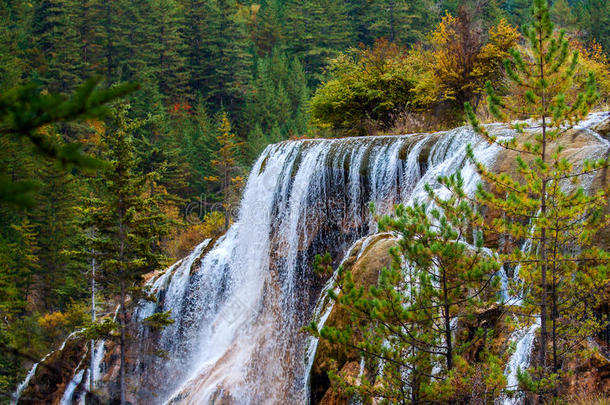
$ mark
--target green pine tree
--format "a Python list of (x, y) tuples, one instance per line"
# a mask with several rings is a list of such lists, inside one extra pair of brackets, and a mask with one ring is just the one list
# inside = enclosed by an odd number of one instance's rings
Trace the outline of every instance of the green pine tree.
[(422, 40), (427, 32), (434, 26), (438, 19), (438, 13), (435, 12), (433, 4), (427, 0), (407, 1), (409, 0), (376, 0), (372, 2), (371, 9), (369, 16), (370, 22), (368, 26), (374, 38), (379, 38), (384, 37), (393, 42), (398, 42), (407, 45), (414, 44)]
[[(392, 261), (391, 267), (382, 269), (378, 282), (367, 290), (354, 284), (352, 273), (339, 269), (338, 284), (341, 288), (339, 295), (329, 290), (332, 299), (349, 314), (350, 320), (345, 327), (324, 326), (319, 333), (320, 338), (358, 351), (363, 357), (367, 371), (356, 380), (333, 371), (329, 373), (331, 380), (349, 397), (356, 396), (366, 403), (379, 400), (383, 403), (469, 403), (476, 400), (485, 402), (493, 401), (505, 384), (498, 359), (489, 353), (488, 343), (482, 346), (482, 361), (469, 364), (463, 357), (474, 339), (468, 338), (464, 324), (474, 319), (477, 313), (490, 307), (495, 297), (499, 264), (484, 251), (482, 232), (476, 232), (475, 239), (471, 244), (464, 239), (471, 232), (473, 224), (481, 224), (483, 219), (468, 200), (462, 188), (463, 182), (462, 175), (458, 174), (438, 180), (454, 193), (448, 200), (439, 199), (428, 186), (428, 194), (433, 206), (417, 203), (411, 206), (398, 205), (393, 216), (383, 216), (379, 222), (379, 230), (394, 232), (399, 238), (397, 245), (390, 250)], [(486, 343), (492, 331), (476, 330), (477, 338)], [(313, 322), (307, 330), (317, 335), (317, 325)], [(475, 379), (476, 371), (485, 377)]]
[(40, 76), (51, 91), (63, 93), (74, 90), (79, 81), (78, 73), (82, 66), (79, 49), (79, 34), (76, 22), (78, 18), (77, 2), (73, 0), (42, 0), (37, 4), (32, 22), (33, 26), (32, 31), (33, 38), (38, 54), (39, 63), (37, 69)]
[(595, 247), (595, 236), (598, 230), (608, 225), (610, 218), (602, 213), (608, 201), (608, 191), (588, 192), (580, 184), (580, 177), (608, 167), (608, 160), (580, 162), (576, 165), (568, 161), (565, 154), (565, 146), (569, 141), (570, 129), (587, 114), (599, 97), (592, 73), (584, 92), (571, 99), (564, 93), (570, 89), (572, 77), (578, 65), (578, 53), (571, 53), (563, 31), (555, 33), (546, 0), (535, 0), (532, 15), (532, 26), (524, 29), (530, 45), (524, 53), (514, 50), (505, 65), (509, 77), (522, 96), (500, 97), (494, 93), (491, 84), (487, 85), (489, 110), (496, 118), (505, 121), (515, 118), (532, 118), (538, 127), (532, 134), (523, 121), (510, 124), (517, 134), (509, 140), (499, 140), (480, 125), (471, 107), (466, 105), (468, 117), (475, 130), (489, 140), (517, 153), (517, 177), (506, 173), (496, 174), (477, 162), (478, 171), (493, 188), (493, 193), (480, 186), (476, 195), (480, 204), (499, 210), (504, 215), (489, 225), (489, 231), (506, 235), (514, 240), (531, 239), (532, 248), (525, 251), (515, 248), (500, 257), (506, 264), (520, 265), (519, 278), (514, 293), (523, 297), (523, 311), (538, 314), (541, 324), (538, 368), (532, 379), (524, 381), (527, 389), (533, 390), (545, 397), (560, 374), (563, 360), (582, 353), (574, 346), (598, 331), (599, 325), (593, 319), (592, 312), (600, 302), (600, 294), (607, 280), (605, 274), (610, 256), (607, 252)]
[(192, 13), (188, 13), (186, 24), (188, 28), (185, 37), (186, 43), (194, 45), (190, 48), (188, 64), (188, 74), (191, 79), (191, 87), (196, 94), (201, 94), (213, 109), (217, 112), (222, 105), (232, 116), (237, 116), (245, 97), (245, 90), (251, 76), (252, 56), (249, 52), (251, 41), (247, 34), (247, 22), (240, 12), (240, 5), (234, 0), (214, 0), (207, 2), (190, 2), (186, 4), (193, 4)]
[(141, 291), (137, 286), (141, 284), (143, 274), (159, 268), (164, 263), (164, 258), (157, 246), (159, 237), (167, 231), (167, 222), (158, 209), (158, 201), (153, 197), (145, 195), (146, 176), (136, 171), (136, 157), (131, 133), (142, 125), (141, 121), (127, 119), (127, 106), (117, 106), (114, 115), (114, 127), (103, 135), (104, 158), (108, 160), (110, 168), (102, 174), (103, 187), (98, 208), (92, 213), (95, 230), (92, 237), (92, 246), (99, 269), (99, 281), (107, 296), (117, 296), (119, 308), (120, 384), (120, 396), (122, 405), (126, 403), (126, 353), (128, 342), (127, 331), (129, 320), (128, 296), (133, 304), (143, 297)]

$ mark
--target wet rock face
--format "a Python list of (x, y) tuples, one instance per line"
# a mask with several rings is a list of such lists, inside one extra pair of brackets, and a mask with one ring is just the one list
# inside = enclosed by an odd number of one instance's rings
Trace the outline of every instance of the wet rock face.
[(43, 362), (38, 365), (35, 375), (30, 384), (26, 387), (19, 400), (19, 404), (28, 404), (59, 403), (65, 389), (73, 376), (73, 372), (86, 354), (86, 343), (83, 339), (76, 338), (68, 341), (63, 349), (52, 354)]

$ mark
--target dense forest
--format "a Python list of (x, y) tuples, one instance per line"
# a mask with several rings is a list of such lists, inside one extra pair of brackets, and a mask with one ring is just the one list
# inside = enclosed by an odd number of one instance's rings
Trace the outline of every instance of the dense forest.
[[(85, 328), (93, 335), (107, 333), (108, 324), (95, 323), (95, 313), (111, 313), (119, 303), (122, 309), (148, 293), (138, 287), (143, 275), (183, 257), (202, 240), (222, 235), (232, 221), (250, 165), (268, 144), (290, 139), (408, 133), (446, 129), (465, 124), (464, 102), (484, 121), (493, 119), (484, 108), (487, 82), (500, 97), (509, 93), (504, 62), (513, 48), (524, 45), (523, 27), (532, 21), (530, 0), (271, 0), (153, 0), (142, 2), (123, 0), (1, 0), (0, 5), (0, 307), (0, 390), (8, 399), (32, 363), (56, 347), (74, 330)], [(564, 31), (571, 49), (580, 51), (579, 67), (574, 73), (573, 93), (589, 89), (589, 70), (595, 73), (601, 98), (595, 106), (607, 105), (610, 92), (610, 2), (603, 0), (552, 0), (549, 18)], [(148, 322), (162, 326), (171, 321), (168, 314), (159, 314)], [(91, 313), (92, 280), (97, 308)], [(127, 238), (131, 250), (122, 252)]]

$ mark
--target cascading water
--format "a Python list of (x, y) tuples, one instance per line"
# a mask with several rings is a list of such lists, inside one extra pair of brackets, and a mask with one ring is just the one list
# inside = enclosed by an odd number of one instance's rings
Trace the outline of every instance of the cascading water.
[[(367, 203), (374, 201), (380, 214), (389, 212), (394, 204), (425, 197), (424, 183), (436, 184), (436, 176), (463, 170), (467, 187), (473, 188), (479, 179), (465, 159), (465, 145), (472, 142), (477, 158), (490, 164), (498, 149), (483, 142), (470, 129), (460, 128), (448, 132), (407, 136), (366, 137), (331, 140), (303, 140), (272, 145), (263, 152), (253, 167), (243, 196), (237, 221), (201, 260), (186, 282), (180, 301), (176, 323), (160, 334), (161, 347), (169, 353), (169, 360), (145, 362), (140, 360), (140, 398), (148, 391), (159, 396), (148, 398), (156, 403), (161, 398), (170, 403), (206, 403), (221, 399), (238, 403), (305, 403), (307, 399), (307, 378), (315, 350), (314, 344), (300, 330), (310, 319), (321, 291), (329, 287), (313, 273), (312, 260), (315, 255), (329, 251), (337, 264), (355, 241), (374, 231)], [(138, 318), (168, 306), (140, 308)], [(173, 280), (164, 291), (164, 300), (175, 299), (175, 292), (170, 292)], [(327, 305), (319, 314), (323, 322), (329, 309)], [(164, 381), (163, 387), (153, 382)], [(305, 352), (311, 353), (305, 362)]]
[[(507, 380), (506, 390), (518, 391), (518, 372), (527, 370), (530, 364), (530, 359), (533, 347), (535, 335), (537, 330), (540, 326), (539, 321), (524, 329), (520, 329), (514, 332), (510, 338), (510, 342), (516, 342), (514, 352), (511, 356), (506, 366), (505, 373)], [(523, 393), (518, 393), (513, 396), (503, 396), (500, 400), (501, 405), (517, 405), (522, 403), (524, 397)]]
[[(158, 334), (143, 327), (136, 332), (140, 341), (152, 341), (155, 345), (142, 344), (134, 355), (139, 360), (129, 372), (137, 403), (203, 404), (215, 402), (245, 404), (307, 404), (308, 378), (317, 343), (300, 331), (314, 313), (321, 326), (330, 313), (331, 305), (321, 293), (332, 287), (332, 280), (327, 283), (313, 272), (312, 261), (315, 255), (330, 252), (336, 266), (354, 247), (356, 241), (377, 231), (367, 208), (372, 200), (381, 214), (389, 212), (395, 203), (426, 199), (425, 184), (444, 192), (435, 179), (440, 175), (450, 175), (460, 168), (465, 181), (465, 192), (472, 193), (480, 179), (465, 157), (466, 144), (471, 143), (476, 158), (489, 166), (500, 149), (483, 141), (468, 128), (459, 128), (451, 131), (431, 134), (292, 141), (268, 146), (253, 166), (242, 199), (237, 220), (222, 237), (209, 246), (204, 242), (189, 256), (150, 282), (159, 302), (142, 304), (133, 316), (143, 319), (155, 312), (171, 310), (175, 323)], [(492, 125), (488, 129), (500, 137), (513, 135), (504, 126)], [(159, 358), (149, 354), (153, 348), (165, 351), (168, 358)], [(364, 239), (359, 254), (366, 248)]]

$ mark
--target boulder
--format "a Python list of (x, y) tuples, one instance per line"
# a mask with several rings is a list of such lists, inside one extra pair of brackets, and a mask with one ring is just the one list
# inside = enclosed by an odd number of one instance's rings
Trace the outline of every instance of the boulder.
[(610, 139), (610, 114), (608, 114), (608, 118), (595, 125), (592, 129), (603, 137), (607, 139)]
[[(348, 399), (335, 392), (332, 388), (327, 374), (334, 360), (338, 369), (343, 371), (352, 370), (355, 364), (358, 371), (360, 358), (356, 350), (347, 350), (344, 346), (332, 345), (328, 341), (320, 340), (311, 373), (311, 403), (336, 404), (347, 404)], [(360, 254), (361, 246), (356, 245), (351, 254), (344, 262), (344, 266), (352, 272), (355, 284), (359, 286), (367, 287), (376, 283), (381, 269), (390, 266), (391, 262), (390, 248), (395, 245), (396, 239), (389, 233), (375, 235), (369, 244)], [(341, 327), (350, 322), (349, 315), (344, 309), (335, 305), (325, 325)]]

